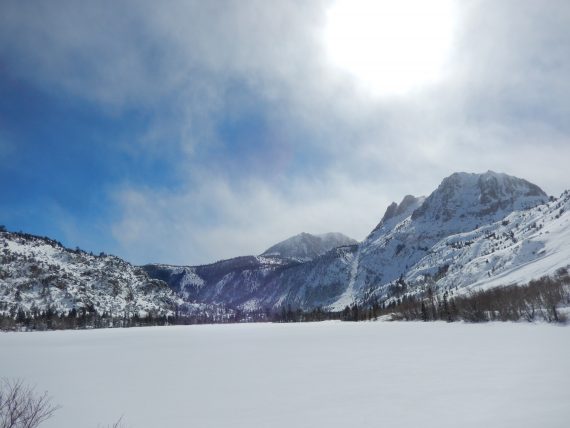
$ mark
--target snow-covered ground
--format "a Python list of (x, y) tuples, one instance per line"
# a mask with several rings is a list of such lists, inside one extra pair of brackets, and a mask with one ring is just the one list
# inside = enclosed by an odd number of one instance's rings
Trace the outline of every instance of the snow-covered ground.
[(412, 427), (567, 427), (570, 423), (570, 330), (564, 327), (518, 323), (492, 323), (479, 325), (435, 323), (349, 323), (327, 322), (300, 324), (249, 324), (0, 334), (0, 377), (21, 377), (41, 390), (47, 389), (62, 407), (44, 428), (65, 428), (106, 426), (123, 415), (127, 426), (134, 428), (179, 427), (215, 428), (234, 427)]

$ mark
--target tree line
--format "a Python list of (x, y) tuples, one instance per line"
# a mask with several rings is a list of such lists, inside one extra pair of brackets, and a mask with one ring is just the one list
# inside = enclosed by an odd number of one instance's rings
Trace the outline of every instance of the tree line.
[(543, 277), (523, 285), (512, 285), (451, 296), (448, 291), (438, 295), (431, 286), (425, 292), (414, 294), (393, 294), (383, 302), (373, 298), (361, 303), (355, 302), (340, 311), (333, 311), (322, 308), (306, 310), (289, 305), (280, 307), (276, 310), (264, 309), (253, 311), (226, 308), (194, 313), (178, 308), (168, 315), (150, 311), (144, 315), (126, 310), (119, 315), (105, 312), (99, 314), (94, 307), (73, 309), (65, 313), (57, 313), (50, 306), (45, 311), (17, 309), (0, 312), (0, 330), (48, 330), (181, 325), (250, 322), (274, 322), (278, 323), (323, 321), (328, 320), (355, 321), (376, 320), (381, 317), (392, 320), (400, 320), (485, 322), (490, 321), (541, 321), (565, 323), (568, 315), (559, 309), (570, 306), (570, 277), (565, 269), (554, 277)]
[(390, 309), (392, 320), (415, 320), (430, 321), (441, 320), (451, 322), (456, 321), (475, 322), (498, 321), (542, 321), (562, 323), (567, 322), (567, 315), (559, 309), (570, 306), (570, 278), (566, 275), (554, 277), (544, 277), (531, 281), (525, 285), (512, 285), (476, 291), (452, 297), (446, 292), (441, 296), (437, 296), (428, 288), (427, 296), (420, 298), (411, 297), (402, 300), (400, 304)]
[(99, 312), (92, 308), (82, 308), (78, 310), (74, 308), (67, 312), (58, 312), (49, 307), (44, 311), (35, 310), (27, 311), (21, 309), (15, 310), (14, 308), (6, 313), (0, 313), (0, 330), (11, 331), (15, 330), (32, 331), (80, 329), (113, 328), (123, 328), (153, 326), (188, 325), (197, 324), (230, 323), (239, 321), (232, 311), (219, 311), (191, 313), (178, 309), (171, 314), (167, 314), (150, 311), (143, 315), (126, 310), (118, 314), (112, 314), (108, 312)]
[(568, 317), (560, 308), (570, 307), (570, 277), (565, 270), (554, 277), (544, 277), (531, 281), (525, 285), (512, 285), (471, 292), (461, 295), (451, 296), (448, 291), (438, 295), (431, 286), (425, 292), (417, 294), (395, 294), (392, 288), (391, 297), (381, 302), (376, 299), (368, 299), (366, 303), (355, 302), (338, 312), (327, 311), (319, 308), (309, 312), (289, 308), (273, 314), (272, 322), (296, 322), (330, 320), (353, 321), (378, 320), (381, 316), (388, 320), (468, 322), (509, 321), (543, 321), (555, 323), (565, 323)]

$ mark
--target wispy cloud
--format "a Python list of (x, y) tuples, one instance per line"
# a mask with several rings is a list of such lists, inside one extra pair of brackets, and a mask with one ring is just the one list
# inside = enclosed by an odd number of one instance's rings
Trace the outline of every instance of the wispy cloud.
[(164, 158), (176, 182), (122, 180), (111, 193), (114, 214), (110, 226), (113, 250), (136, 262), (200, 263), (235, 255), (260, 252), (274, 242), (300, 232), (341, 231), (361, 240), (378, 221), (386, 205), (408, 193), (426, 194), (445, 176), (456, 170), (482, 171), (493, 169), (524, 176), (555, 194), (570, 185), (565, 160), (570, 158), (570, 128), (566, 119), (570, 111), (570, 32), (570, 7), (566, 1), (457, 2), (459, 12), (455, 42), (446, 73), (446, 80), (402, 96), (385, 98), (364, 93), (346, 73), (329, 65), (322, 36), (329, 1), (260, 1), (101, 2), (3, 2), (0, 20), (0, 53), (4, 70), (12, 76), (96, 104), (103, 113), (120, 118), (130, 111), (141, 111), (148, 122), (121, 141), (127, 154), (135, 159)]
[(235, 185), (208, 175), (196, 188), (173, 192), (128, 188), (118, 192), (116, 197), (123, 210), (123, 217), (113, 228), (113, 234), (123, 246), (122, 251), (132, 259), (144, 261), (157, 261), (182, 264), (199, 263), (246, 254), (258, 254), (276, 242), (303, 231), (322, 233), (332, 230), (352, 230), (363, 236), (373, 228), (382, 212), (380, 207), (386, 206), (389, 201), (377, 192), (376, 186), (367, 181), (356, 187), (350, 178), (342, 175), (325, 177), (313, 181), (305, 180), (289, 180), (287, 187), (277, 187), (259, 180), (252, 180)]

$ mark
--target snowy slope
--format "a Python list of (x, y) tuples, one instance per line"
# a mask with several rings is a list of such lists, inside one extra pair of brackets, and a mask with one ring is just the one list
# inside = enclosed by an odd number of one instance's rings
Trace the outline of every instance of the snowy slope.
[(502, 220), (465, 233), (450, 236), (433, 246), (430, 253), (407, 273), (406, 279), (410, 284), (421, 283), (427, 277), (433, 277), (434, 273), (445, 270), (445, 275), (435, 281), (438, 288), (489, 287), (519, 283), (524, 283), (542, 276), (555, 274), (558, 269), (570, 267), (570, 192), (566, 191), (559, 198), (529, 210), (513, 212)]
[(272, 256), (245, 256), (217, 262), (209, 265), (197, 266), (177, 266), (153, 264), (142, 267), (151, 277), (163, 280), (175, 291), (184, 297), (186, 301), (228, 304), (235, 306), (247, 303), (245, 307), (252, 309), (260, 306), (254, 303), (259, 296), (263, 297), (264, 293), (259, 291), (265, 283), (281, 269), (299, 264), (297, 260)]
[[(22, 233), (0, 232), (0, 313), (15, 313), (20, 309), (27, 314), (42, 313), (49, 309), (56, 314), (66, 314), (73, 309), (77, 311), (84, 310), (90, 313), (106, 314), (110, 317), (122, 317), (126, 314), (144, 316), (151, 313), (155, 316), (172, 315), (177, 307), (185, 302), (171, 290), (165, 282), (150, 278), (142, 268), (134, 266), (117, 257), (103, 254), (96, 256), (80, 250), (71, 250), (52, 240)], [(186, 312), (199, 312), (207, 308), (203, 305), (183, 305)]]
[(340, 242), (354, 242), (340, 234), (317, 236), (302, 234), (273, 246), (264, 255), (239, 257), (201, 266), (151, 265), (136, 267), (116, 257), (103, 255), (97, 256), (64, 248), (53, 240), (0, 231), (0, 311), (13, 311), (18, 308), (28, 311), (52, 309), (64, 314), (72, 309), (83, 309), (116, 315), (125, 312), (167, 314), (183, 302), (190, 310), (207, 311), (210, 305), (223, 305), (247, 311), (288, 307), (309, 310), (319, 307), (341, 310), (353, 302), (392, 298), (395, 287), (406, 287), (406, 293), (414, 293), (431, 287), (437, 291), (453, 290), (462, 291), (528, 281), (570, 265), (570, 193), (566, 192), (558, 199), (550, 200), (540, 188), (525, 180), (489, 171), (482, 174), (456, 173), (444, 179), (438, 188), (427, 197), (406, 196), (401, 203), (390, 205), (381, 221), (362, 243), (338, 246)]
[[(485, 225), (494, 224), (514, 212), (523, 212), (547, 201), (547, 195), (537, 186), (525, 180), (489, 171), (482, 174), (455, 173), (444, 179), (438, 188), (424, 200), (418, 199), (417, 208), (414, 207), (380, 224), (361, 245), (359, 265), (356, 281), (354, 299), (363, 298), (364, 293), (385, 294), (387, 286), (403, 278), (417, 279), (417, 272), (428, 273), (432, 276), (443, 275), (443, 270), (448, 265), (453, 265), (460, 270), (460, 264), (455, 260), (447, 260), (448, 255), (443, 253), (436, 254), (439, 243), (447, 238), (453, 241), (455, 235), (468, 234), (475, 230), (483, 230)], [(462, 277), (465, 285), (472, 283), (471, 279)], [(459, 272), (458, 277), (462, 276), (464, 272)]]
[[(336, 248), (305, 262), (277, 255), (238, 258), (198, 267), (165, 267), (160, 275), (147, 268), (151, 276), (166, 280), (175, 290), (190, 290), (186, 295), (191, 301), (225, 303), (246, 309), (288, 306), (308, 309), (323, 307), (340, 310), (353, 302), (366, 300), (371, 297), (388, 298), (394, 284), (406, 283), (412, 293), (414, 287), (420, 290), (429, 285), (438, 290), (491, 286), (528, 281), (567, 266), (570, 241), (568, 226), (568, 193), (553, 201), (537, 186), (522, 179), (490, 171), (482, 174), (456, 173), (444, 179), (438, 188), (427, 197), (405, 196), (401, 203), (391, 203), (379, 224), (362, 243)], [(295, 244), (301, 243), (301, 251), (305, 251), (305, 239), (292, 239), (276, 245), (287, 250), (279, 254), (295, 255)]]
[[(569, 264), (565, 248), (570, 248), (567, 223), (563, 214), (557, 218), (566, 203), (564, 198), (545, 205), (549, 198), (539, 187), (522, 179), (489, 171), (482, 174), (456, 173), (444, 179), (439, 187), (427, 198), (407, 195), (400, 204), (391, 204), (380, 223), (363, 242), (358, 245), (349, 259), (341, 257), (331, 260), (333, 264), (345, 264), (337, 279), (321, 275), (315, 279), (310, 265), (299, 266), (294, 270), (302, 271), (307, 280), (297, 287), (310, 289), (316, 281), (325, 289), (327, 284), (332, 303), (325, 306), (339, 311), (354, 301), (363, 301), (375, 296), (384, 299), (390, 296), (391, 287), (404, 281), (411, 289), (432, 285), (436, 289), (474, 286), (488, 281), (495, 275), (494, 286), (516, 281), (525, 283), (544, 274), (550, 274)], [(509, 233), (514, 226), (518, 244), (509, 251), (497, 252), (499, 243), (493, 250), (493, 259), (483, 265), (475, 260), (477, 249), (492, 245), (490, 235), (496, 230), (496, 235)], [(556, 238), (552, 244), (545, 244), (546, 248), (557, 247), (552, 251), (545, 250), (534, 258), (527, 257), (530, 248), (537, 245), (532, 228), (535, 222), (545, 230), (536, 234), (543, 240), (551, 236)], [(313, 307), (323, 304), (324, 298), (318, 302), (297, 299), (296, 303), (303, 307)], [(507, 270), (520, 273), (516, 278), (498, 277), (499, 273)], [(479, 240), (472, 245), (459, 243), (471, 240), (476, 235)], [(496, 268), (490, 275), (487, 270), (491, 265)], [(534, 263), (543, 257), (541, 266)], [(553, 232), (546, 233), (551, 227)]]
[(182, 267), (163, 265), (147, 265), (143, 267), (151, 277), (163, 279), (175, 290), (180, 292), (188, 301), (224, 304), (246, 310), (269, 308), (278, 308), (282, 306), (300, 307), (306, 309), (329, 306), (343, 294), (350, 277), (351, 268), (358, 245), (335, 248), (321, 256), (305, 262), (301, 262), (295, 259), (263, 256), (248, 256), (222, 261), (209, 265), (193, 267)]
[[(224, 260), (209, 265), (193, 266), (148, 265), (143, 267), (151, 277), (166, 281), (172, 289), (181, 294), (187, 301), (225, 304), (247, 310), (278, 307), (282, 305), (289, 305), (296, 307), (329, 306), (343, 291), (353, 254), (356, 248), (355, 241), (339, 233), (330, 233), (322, 235), (313, 235), (302, 233), (272, 247), (259, 256), (247, 256)], [(338, 246), (347, 241), (350, 246)]]
[(357, 241), (340, 233), (328, 233), (320, 235), (314, 235), (307, 233), (302, 233), (278, 243), (265, 251), (261, 256), (276, 256), (284, 258), (290, 258), (302, 261), (308, 261), (324, 254), (332, 249), (337, 247), (356, 244)]

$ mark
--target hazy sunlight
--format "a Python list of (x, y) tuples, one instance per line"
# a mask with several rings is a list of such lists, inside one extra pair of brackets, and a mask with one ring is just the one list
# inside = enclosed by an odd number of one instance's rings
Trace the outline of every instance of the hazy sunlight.
[(328, 11), (325, 33), (325, 42), (329, 57), (333, 64), (347, 71), (369, 90), (378, 95), (406, 93), (410, 90), (436, 81), (442, 77), (447, 57), (452, 43), (455, 17), (453, 0), (424, 1), (420, 0), (337, 0)]

